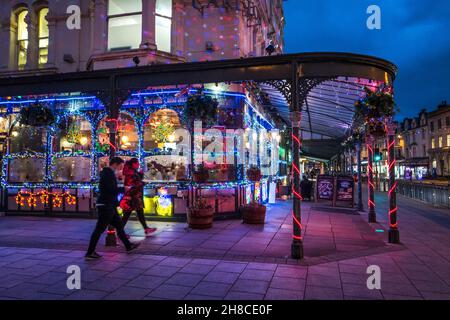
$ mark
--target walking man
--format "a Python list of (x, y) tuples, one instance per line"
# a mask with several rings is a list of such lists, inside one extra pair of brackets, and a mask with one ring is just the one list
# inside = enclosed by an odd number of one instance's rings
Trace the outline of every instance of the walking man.
[(119, 157), (115, 157), (110, 160), (109, 167), (105, 167), (100, 173), (99, 190), (100, 193), (96, 204), (98, 212), (98, 218), (96, 226), (91, 236), (88, 250), (85, 256), (87, 260), (97, 259), (102, 257), (95, 250), (96, 246), (101, 235), (106, 229), (108, 225), (112, 225), (117, 231), (118, 236), (125, 246), (127, 253), (137, 248), (140, 244), (136, 243), (131, 243), (126, 236), (122, 220), (117, 211), (117, 207), (119, 206), (118, 196), (120, 192), (117, 182), (115, 172), (121, 172), (124, 165), (124, 160)]

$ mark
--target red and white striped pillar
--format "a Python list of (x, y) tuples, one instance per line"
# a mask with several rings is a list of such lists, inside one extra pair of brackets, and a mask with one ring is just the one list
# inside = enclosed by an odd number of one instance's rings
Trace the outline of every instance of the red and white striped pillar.
[(304, 255), (303, 248), (302, 228), (301, 217), (301, 202), (302, 200), (300, 186), (300, 158), (301, 138), (300, 134), (301, 118), (301, 103), (299, 93), (299, 84), (298, 63), (294, 62), (292, 65), (291, 91), (292, 89), (291, 110), (292, 136), (292, 182), (293, 206), (292, 210), (293, 226), (293, 231), (291, 249), (291, 256), (295, 259), (302, 259)]
[(396, 201), (396, 194), (397, 182), (395, 176), (395, 166), (396, 162), (395, 155), (395, 129), (392, 123), (392, 118), (386, 121), (387, 144), (388, 154), (388, 163), (389, 185), (388, 197), (389, 205), (389, 231), (388, 235), (389, 243), (400, 243), (398, 226), (397, 213), (398, 209)]
[(368, 158), (367, 170), (368, 182), (368, 205), (369, 211), (368, 215), (369, 223), (376, 223), (375, 201), (374, 196), (375, 188), (373, 176), (373, 168), (374, 146), (374, 140), (372, 136), (368, 135), (366, 138), (366, 143)]

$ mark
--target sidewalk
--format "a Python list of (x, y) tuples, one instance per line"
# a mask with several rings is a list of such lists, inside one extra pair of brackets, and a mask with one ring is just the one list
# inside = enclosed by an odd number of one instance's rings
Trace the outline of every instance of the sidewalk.
[[(184, 223), (153, 223), (160, 231), (145, 239), (137, 221), (130, 221), (127, 229), (135, 241), (144, 241), (136, 254), (126, 255), (121, 248), (105, 248), (101, 239), (98, 250), (105, 255), (101, 261), (84, 261), (83, 257), (89, 236), (95, 222), (91, 220), (26, 217), (0, 217), (0, 299), (259, 299), (450, 299), (450, 216), (447, 210), (433, 208), (405, 198), (399, 198), (399, 221), (401, 245), (387, 245), (386, 223), (387, 217), (387, 200), (385, 194), (376, 194), (378, 224), (368, 225), (366, 214), (351, 214), (346, 210), (329, 210), (322, 205), (302, 203), (303, 212), (305, 259), (299, 262), (289, 258), (292, 227), (290, 202), (281, 202), (268, 208), (267, 223), (263, 226), (247, 226), (238, 221), (217, 221), (211, 230), (189, 230)], [(75, 264), (81, 267), (82, 290), (69, 291), (66, 286), (66, 267)], [(381, 267), (381, 290), (368, 290), (366, 268), (373, 263)]]

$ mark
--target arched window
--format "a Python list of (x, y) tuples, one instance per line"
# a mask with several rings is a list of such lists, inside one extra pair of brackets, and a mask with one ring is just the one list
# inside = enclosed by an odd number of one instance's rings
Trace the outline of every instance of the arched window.
[(39, 127), (17, 124), (12, 128), (10, 135), (10, 142), (9, 153), (12, 154), (26, 152), (31, 152), (44, 153), (46, 150), (46, 127)]
[(46, 17), (48, 13), (49, 9), (47, 8), (43, 8), (39, 10), (38, 17), (38, 27), (39, 49), (39, 64), (46, 64), (48, 60), (49, 33), (48, 24)]
[(20, 11), (17, 15), (17, 40), (16, 44), (17, 62), (17, 66), (21, 69), (24, 67), (27, 61), (28, 36), (28, 27), (27, 23), (25, 19), (28, 13), (27, 9)]
[(156, 0), (155, 25), (155, 39), (158, 50), (170, 53), (171, 51), (171, 35), (172, 13), (172, 0)]
[[(123, 151), (137, 151), (139, 143), (139, 136), (137, 127), (133, 117), (126, 113), (120, 113), (118, 123), (116, 139), (117, 148), (116, 152)], [(96, 148), (98, 152), (99, 151), (109, 152), (109, 130), (107, 124), (107, 117), (106, 119), (101, 120), (98, 127), (97, 134)]]
[(73, 115), (65, 118), (59, 123), (58, 128), (58, 132), (56, 136), (53, 140), (53, 152), (65, 152), (90, 151), (92, 148), (91, 125), (84, 117), (77, 115)]
[(108, 50), (126, 50), (139, 48), (142, 36), (142, 0), (108, 0)]
[(146, 180), (161, 181), (166, 181), (185, 180), (187, 176), (186, 174), (187, 166), (187, 159), (186, 155), (173, 155), (177, 142), (175, 131), (181, 127), (179, 116), (174, 110), (166, 109), (160, 109), (152, 114), (145, 123), (143, 128), (144, 140), (144, 150), (153, 154), (145, 158), (145, 163), (144, 168)]
[(173, 133), (175, 130), (181, 127), (180, 120), (178, 115), (176, 111), (169, 109), (160, 109), (152, 114), (147, 120), (144, 125), (144, 150), (149, 151), (156, 149), (163, 149), (171, 146), (174, 142)]

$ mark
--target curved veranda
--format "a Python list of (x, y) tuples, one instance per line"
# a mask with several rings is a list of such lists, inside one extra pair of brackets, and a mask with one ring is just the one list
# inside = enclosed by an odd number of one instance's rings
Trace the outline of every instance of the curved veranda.
[[(293, 196), (292, 217), (293, 222), (291, 255), (295, 258), (303, 258), (303, 243), (300, 188), (301, 172), (300, 153), (319, 158), (329, 158), (352, 129), (355, 102), (363, 98), (365, 86), (375, 89), (383, 85), (393, 86), (397, 70), (393, 63), (373, 57), (344, 53), (305, 53), (300, 54), (208, 62), (150, 66), (131, 68), (5, 79), (0, 80), (1, 114), (8, 122), (7, 150), (3, 160), (2, 185), (6, 191), (4, 199), (8, 212), (20, 211), (25, 208), (34, 212), (78, 212), (83, 207), (87, 213), (91, 212), (95, 199), (94, 190), (99, 169), (112, 156), (137, 157), (148, 167), (149, 206), (154, 208), (157, 217), (177, 212), (179, 218), (200, 193), (210, 194), (214, 200), (217, 213), (236, 213), (240, 206), (257, 197), (263, 201), (269, 201), (270, 184), (280, 178), (290, 181)], [(247, 180), (244, 173), (251, 163), (244, 161), (231, 167), (210, 167), (218, 173), (209, 181), (198, 183), (192, 181), (193, 175), (185, 154), (175, 161), (165, 159), (172, 139), (171, 132), (181, 126), (190, 129), (184, 119), (184, 109), (188, 95), (201, 89), (208, 95), (220, 98), (223, 114), (218, 127), (237, 129), (255, 128), (257, 134), (282, 129), (286, 133), (283, 139), (272, 133), (272, 140), (279, 147), (290, 150), (290, 156), (279, 163), (276, 171), (264, 175), (259, 184)], [(28, 128), (17, 124), (16, 118), (22, 108), (29, 107), (36, 103), (46, 104), (54, 110), (56, 117), (54, 125), (42, 127), (31, 135), (24, 133)], [(395, 181), (391, 179), (390, 192), (390, 242), (398, 242), (398, 226), (396, 222)], [(160, 201), (160, 187), (168, 188), (171, 196), (170, 209)], [(231, 205), (222, 212), (218, 199), (224, 197), (232, 200)], [(29, 175), (23, 174), (23, 168), (34, 168)], [(246, 138), (250, 149), (252, 136)], [(171, 124), (169, 128), (160, 126), (166, 122)], [(394, 132), (389, 128), (388, 140)], [(159, 133), (170, 132), (162, 138)], [(77, 170), (67, 171), (76, 165)], [(26, 136), (30, 139), (17, 139)]]

